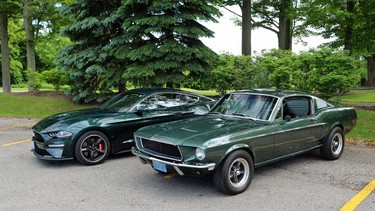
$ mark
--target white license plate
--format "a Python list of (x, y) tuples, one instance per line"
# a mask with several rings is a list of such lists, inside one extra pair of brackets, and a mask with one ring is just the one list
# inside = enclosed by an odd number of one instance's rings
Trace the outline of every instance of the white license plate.
[(166, 164), (162, 163), (158, 161), (153, 160), (152, 163), (154, 169), (162, 172), (167, 173), (167, 171)]

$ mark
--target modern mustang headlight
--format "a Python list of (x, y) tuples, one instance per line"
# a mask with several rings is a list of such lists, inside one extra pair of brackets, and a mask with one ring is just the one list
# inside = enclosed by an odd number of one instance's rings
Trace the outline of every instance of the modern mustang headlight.
[(198, 147), (197, 149), (196, 147), (195, 154), (196, 158), (201, 161), (205, 159), (206, 155), (204, 150), (203, 149)]
[(48, 133), (49, 136), (59, 138), (67, 138), (72, 136), (73, 134), (73, 133), (66, 131), (57, 131), (59, 132), (54, 132)]

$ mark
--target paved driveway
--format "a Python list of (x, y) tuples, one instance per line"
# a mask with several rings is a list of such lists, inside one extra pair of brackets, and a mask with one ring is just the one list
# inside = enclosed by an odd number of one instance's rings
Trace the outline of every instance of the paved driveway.
[[(31, 153), (31, 127), (38, 119), (18, 119), (0, 118), (0, 210), (154, 210), (340, 210), (350, 210), (350, 205), (355, 207), (359, 210), (375, 210), (375, 182), (371, 183), (375, 178), (375, 148), (360, 146), (347, 145), (343, 155), (338, 161), (326, 161), (321, 159), (317, 151), (256, 169), (253, 181), (248, 190), (240, 195), (232, 196), (227, 196), (217, 192), (210, 177), (200, 178), (182, 177), (157, 173), (148, 166), (142, 164), (131, 154), (113, 156), (101, 165), (93, 166), (83, 166), (74, 161), (52, 162), (39, 160)], [(351, 200), (354, 196), (364, 201)]]

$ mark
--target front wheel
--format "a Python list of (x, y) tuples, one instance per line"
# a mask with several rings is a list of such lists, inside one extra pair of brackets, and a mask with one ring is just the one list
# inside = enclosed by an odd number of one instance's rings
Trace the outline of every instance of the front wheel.
[(238, 150), (231, 153), (216, 170), (213, 177), (215, 186), (220, 192), (230, 195), (238, 194), (243, 192), (247, 189), (250, 184), (253, 177), (254, 169), (253, 160), (249, 153), (243, 150)]
[(345, 143), (345, 140), (343, 131), (340, 127), (336, 127), (332, 129), (328, 135), (324, 140), (323, 145), (320, 149), (321, 156), (325, 159), (330, 160), (335, 160), (339, 158), (343, 152)]
[(110, 144), (109, 140), (106, 135), (101, 132), (97, 131), (89, 131), (80, 136), (75, 146), (75, 156), (78, 161), (82, 164), (87, 165), (92, 165), (99, 164), (105, 161), (105, 160), (108, 156), (110, 151)]

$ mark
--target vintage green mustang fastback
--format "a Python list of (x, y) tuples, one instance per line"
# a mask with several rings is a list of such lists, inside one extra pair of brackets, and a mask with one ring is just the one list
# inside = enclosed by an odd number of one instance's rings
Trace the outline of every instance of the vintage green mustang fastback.
[(142, 162), (151, 164), (155, 170), (166, 173), (176, 172), (180, 175), (199, 176), (213, 174), (214, 184), (219, 191), (232, 195), (240, 193), (246, 190), (250, 184), (253, 177), (254, 168), (319, 148), (322, 158), (330, 160), (338, 159), (343, 152), (345, 141), (344, 136), (353, 129), (357, 120), (356, 111), (352, 108), (341, 108), (319, 98), (302, 92), (273, 90), (246, 90), (225, 94), (209, 113), (200, 117), (167, 123), (158, 124), (141, 128), (135, 134), (136, 146), (132, 148), (132, 153), (139, 157)]

